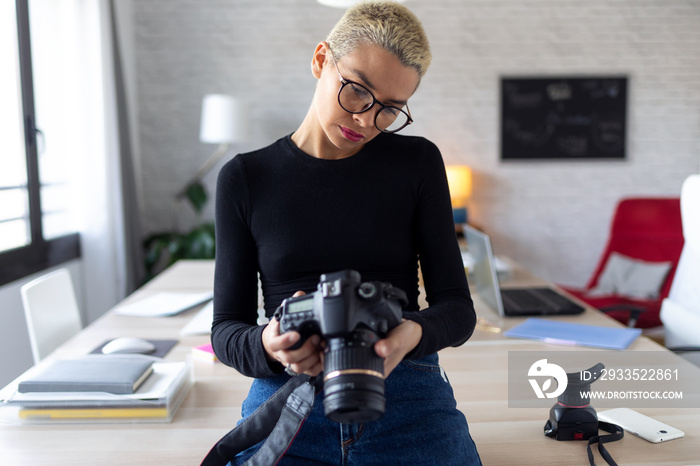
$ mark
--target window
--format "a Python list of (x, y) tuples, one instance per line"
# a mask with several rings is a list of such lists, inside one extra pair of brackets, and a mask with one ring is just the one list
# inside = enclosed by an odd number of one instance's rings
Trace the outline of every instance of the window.
[[(30, 35), (30, 6), (28, 0), (0, 1), (0, 60), (7, 66), (0, 67), (0, 126), (3, 130), (0, 164), (0, 285), (4, 284), (80, 256), (79, 239), (73, 206), (71, 174), (75, 168), (69, 159), (70, 154), (61, 141), (61, 116), (55, 99), (61, 94), (59, 86), (64, 85), (56, 52), (60, 44), (51, 41), (49, 33)], [(59, 22), (58, 18), (41, 17), (41, 1), (32, 2), (32, 15), (31, 32), (41, 32), (45, 21)]]

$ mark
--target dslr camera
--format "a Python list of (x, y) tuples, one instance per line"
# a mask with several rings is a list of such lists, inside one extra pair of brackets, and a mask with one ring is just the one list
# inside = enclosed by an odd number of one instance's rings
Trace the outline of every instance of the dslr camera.
[[(594, 436), (598, 435), (598, 420), (596, 411), (590, 404), (590, 399), (589, 395), (592, 383), (600, 377), (605, 366), (601, 362), (583, 372), (567, 373), (567, 386), (563, 393), (558, 396), (558, 401), (550, 410), (550, 418), (546, 423), (544, 429), (545, 436), (554, 438), (558, 440), (587, 440)], [(588, 374), (589, 378), (583, 379), (581, 374)]]
[(385, 411), (383, 359), (374, 352), (373, 345), (401, 322), (403, 307), (409, 302), (404, 292), (385, 282), (361, 282), (361, 275), (353, 269), (321, 275), (317, 290), (309, 295), (285, 299), (275, 312), (274, 317), (280, 322), (280, 334), (296, 330), (302, 337), (291, 349), (299, 348), (311, 335), (318, 334), (325, 340), (324, 359), (324, 411), (326, 416), (333, 421), (346, 424), (372, 421), (380, 418)]

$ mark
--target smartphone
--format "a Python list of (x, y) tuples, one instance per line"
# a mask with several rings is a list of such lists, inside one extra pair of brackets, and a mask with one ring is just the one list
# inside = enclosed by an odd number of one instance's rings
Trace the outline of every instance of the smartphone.
[(631, 409), (625, 408), (616, 408), (598, 412), (598, 419), (607, 422), (618, 425), (625, 430), (650, 442), (657, 443), (684, 437), (684, 432)]

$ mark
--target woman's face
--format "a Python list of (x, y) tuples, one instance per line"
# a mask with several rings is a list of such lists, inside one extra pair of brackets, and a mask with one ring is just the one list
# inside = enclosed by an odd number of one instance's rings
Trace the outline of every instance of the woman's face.
[(328, 143), (326, 150), (340, 156), (348, 156), (357, 152), (380, 132), (374, 124), (375, 117), (381, 106), (376, 104), (364, 113), (352, 114), (344, 110), (338, 103), (338, 93), (341, 86), (339, 74), (345, 79), (365, 86), (381, 104), (403, 108), (419, 84), (419, 76), (417, 70), (402, 65), (398, 58), (379, 46), (366, 44), (359, 47), (349, 54), (337, 59), (335, 63), (327, 44), (323, 41), (316, 49), (312, 66), (315, 75), (319, 80), (314, 101), (319, 122)]

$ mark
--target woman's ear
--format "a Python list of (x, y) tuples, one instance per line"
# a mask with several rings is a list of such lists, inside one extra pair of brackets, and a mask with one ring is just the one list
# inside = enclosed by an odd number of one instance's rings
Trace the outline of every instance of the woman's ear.
[(329, 59), (329, 47), (326, 41), (321, 41), (316, 47), (312, 59), (311, 66), (312, 74), (318, 79), (320, 79), (322, 71), (325, 65), (327, 59)]

